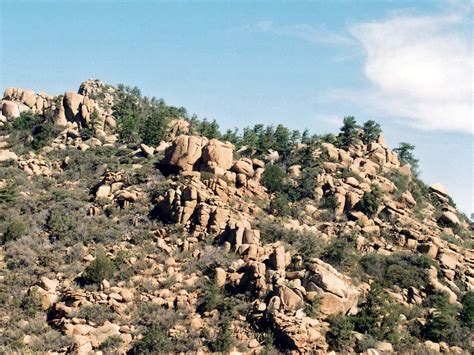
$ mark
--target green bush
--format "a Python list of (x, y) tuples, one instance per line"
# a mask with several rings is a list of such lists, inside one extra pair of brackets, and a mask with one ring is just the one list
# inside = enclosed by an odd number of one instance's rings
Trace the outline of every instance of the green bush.
[(291, 213), (291, 209), (289, 205), (289, 202), (285, 194), (280, 193), (276, 193), (274, 197), (271, 200), (268, 209), (271, 214), (282, 217), (287, 216)]
[(116, 269), (114, 262), (104, 255), (98, 255), (95, 260), (90, 263), (87, 267), (84, 272), (83, 277), (86, 283), (93, 284), (100, 284), (104, 278), (108, 280), (112, 278)]
[(357, 206), (358, 210), (370, 217), (373, 217), (377, 213), (382, 197), (382, 192), (378, 186), (373, 186), (371, 191), (365, 192), (362, 198), (359, 202)]
[(441, 235), (441, 239), (453, 244), (457, 245), (461, 245), (462, 243), (457, 239), (453, 236), (449, 234), (443, 232)]
[(436, 262), (430, 258), (422, 255), (416, 255), (405, 253), (398, 253), (387, 256), (376, 254), (369, 254), (363, 257), (360, 263), (366, 273), (373, 277), (379, 283), (384, 287), (390, 287), (396, 285), (402, 288), (408, 288), (412, 286), (418, 288), (424, 287), (427, 283), (427, 270), (431, 266), (437, 266)]
[(463, 307), (460, 314), (460, 318), (464, 325), (472, 329), (474, 328), (474, 292), (472, 291), (468, 291), (463, 297), (461, 301), (462, 307)]
[(164, 330), (155, 326), (153, 326), (145, 330), (142, 338), (135, 343), (131, 351), (132, 354), (147, 354), (164, 353), (172, 351), (171, 346), (171, 342), (169, 338)]
[(330, 325), (328, 332), (326, 334), (326, 339), (330, 349), (336, 351), (341, 352), (345, 352), (350, 350), (353, 342), (353, 338), (352, 333), (354, 329), (354, 325), (350, 317), (339, 314), (340, 315), (335, 315), (328, 318), (328, 321)]
[(47, 219), (47, 226), (49, 230), (50, 236), (51, 239), (64, 241), (71, 240), (77, 240), (80, 236), (79, 229), (79, 225), (83, 222), (70, 210), (65, 208), (61, 205), (58, 205), (51, 210), (49, 215)]
[(322, 247), (322, 242), (318, 239), (316, 235), (312, 233), (303, 233), (305, 232), (296, 234), (294, 239), (292, 245), (296, 250), (298, 255), (302, 258), (303, 263), (305, 267), (309, 267), (312, 263), (313, 258), (319, 257)]
[(114, 335), (110, 336), (103, 341), (99, 346), (99, 350), (103, 351), (107, 353), (117, 353), (118, 349), (122, 346), (123, 342), (120, 336)]
[(289, 245), (291, 249), (295, 251), (296, 255), (300, 256), (305, 265), (310, 265), (312, 259), (319, 256), (322, 249), (322, 241), (319, 239), (317, 234), (309, 232), (304, 232), (289, 230), (285, 228), (280, 224), (274, 221), (262, 220), (256, 224), (256, 228), (260, 229), (261, 235), (261, 240), (263, 244), (272, 243), (277, 241), (281, 241)]
[(95, 323), (98, 325), (102, 325), (106, 321), (111, 321), (115, 319), (117, 315), (111, 308), (105, 305), (95, 304), (91, 305), (86, 305), (81, 307), (79, 311), (78, 317)]
[(283, 192), (285, 188), (287, 175), (285, 171), (276, 164), (271, 166), (267, 167), (262, 177), (261, 181), (263, 186), (267, 188), (269, 192)]
[(213, 352), (223, 353), (227, 353), (230, 349), (234, 343), (234, 334), (230, 328), (230, 320), (227, 316), (223, 320), (220, 325), (218, 335), (217, 333), (216, 339), (209, 344), (210, 350)]
[(378, 340), (388, 340), (391, 342), (395, 342), (397, 335), (397, 329), (400, 321), (401, 307), (391, 301), (390, 297), (383, 291), (382, 286), (378, 282), (374, 282), (371, 287), (366, 300), (359, 309), (359, 311), (352, 319), (355, 329), (359, 332), (366, 334), (368, 334)]
[(20, 114), (20, 116), (15, 119), (12, 123), (12, 127), (17, 130), (31, 130), (36, 126), (40, 125), (44, 122), (44, 118), (42, 116), (34, 114), (30, 111), (25, 111)]
[(385, 176), (391, 181), (392, 181), (397, 189), (395, 193), (395, 197), (398, 201), (400, 199), (403, 193), (409, 190), (410, 182), (410, 178), (407, 176), (397, 171), (393, 172), (391, 172)]
[(319, 207), (322, 208), (328, 209), (334, 211), (339, 205), (339, 203), (335, 195), (333, 194), (329, 194), (325, 196), (324, 197), (320, 202), (320, 203)]
[(459, 339), (460, 331), (459, 326), (454, 316), (441, 312), (429, 316), (425, 325), (423, 329), (423, 334), (425, 338), (433, 341), (438, 342), (444, 341), (450, 344), (454, 345), (459, 344), (460, 338)]
[(218, 287), (214, 279), (212, 279), (204, 283), (203, 288), (204, 293), (200, 300), (200, 309), (205, 312), (207, 312), (218, 309), (221, 312), (228, 312), (231, 308), (230, 300), (226, 298), (222, 288)]
[(32, 139), (31, 145), (33, 149), (38, 150), (42, 148), (51, 143), (51, 141), (55, 138), (57, 133), (56, 129), (53, 124), (54, 123), (49, 122), (45, 122), (35, 127), (32, 130), (33, 141)]
[(10, 241), (16, 240), (18, 239), (27, 233), (27, 226), (23, 221), (15, 220), (9, 223), (6, 231), (2, 237), (1, 242), (1, 244), (4, 244)]
[(301, 200), (305, 198), (313, 199), (314, 197), (315, 190), (318, 185), (316, 177), (323, 171), (318, 167), (312, 167), (310, 168), (306, 168), (302, 170), (300, 177), (296, 179), (297, 184), (296, 186), (292, 185), (288, 186), (287, 191), (288, 199), (293, 202)]
[(355, 247), (355, 243), (347, 238), (341, 237), (331, 242), (328, 246), (324, 248), (321, 254), (321, 259), (326, 262), (338, 268), (351, 268), (356, 264), (357, 258), (354, 253)]
[(4, 187), (0, 187), (0, 206), (7, 204), (9, 204), (16, 201), (19, 195), (19, 190), (18, 186), (16, 182), (8, 181), (6, 185)]
[(314, 318), (316, 318), (318, 316), (320, 307), (320, 302), (321, 302), (320, 298), (316, 297), (314, 298), (306, 301), (305, 305), (304, 310), (307, 316)]
[(350, 177), (354, 178), (359, 182), (363, 182), (363, 180), (360, 175), (344, 167), (344, 168), (340, 170), (336, 173), (336, 177), (340, 179), (346, 179)]
[(21, 301), (20, 308), (30, 317), (34, 317), (37, 313), (42, 312), (42, 298), (40, 294), (38, 292), (34, 291), (30, 291), (23, 297)]

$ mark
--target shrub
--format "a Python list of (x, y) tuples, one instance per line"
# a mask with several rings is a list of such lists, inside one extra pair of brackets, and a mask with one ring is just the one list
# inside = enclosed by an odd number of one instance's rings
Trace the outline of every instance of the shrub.
[(158, 145), (165, 137), (167, 133), (167, 129), (169, 121), (169, 113), (162, 111), (157, 110), (151, 113), (149, 117), (146, 119), (142, 128), (141, 136), (143, 137), (143, 143), (150, 145)]
[(468, 291), (463, 297), (461, 301), (462, 306), (462, 310), (460, 314), (460, 318), (464, 325), (472, 329), (474, 326), (474, 292), (472, 291)]
[(158, 327), (161, 329), (169, 329), (173, 327), (177, 320), (178, 313), (173, 310), (165, 309), (161, 306), (158, 305), (151, 302), (141, 302), (137, 304), (137, 308), (133, 315), (133, 321), (137, 324), (145, 327), (150, 329), (153, 327)]
[(385, 176), (389, 179), (389, 180), (393, 182), (397, 190), (395, 193), (396, 199), (400, 199), (402, 194), (407, 191), (408, 191), (410, 183), (410, 178), (407, 176), (397, 171), (393, 172), (391, 172)]
[(373, 186), (371, 191), (365, 192), (362, 198), (358, 204), (358, 210), (370, 217), (373, 217), (377, 213), (380, 203), (381, 203), (382, 193), (378, 186)]
[(27, 226), (23, 221), (15, 220), (9, 223), (6, 231), (2, 237), (1, 244), (4, 244), (10, 241), (16, 240), (18, 239), (27, 233)]
[(100, 344), (99, 349), (106, 352), (116, 353), (118, 349), (119, 349), (123, 342), (120, 336), (114, 335), (107, 338)]
[(384, 340), (389, 338), (393, 341), (395, 338), (397, 329), (400, 319), (401, 310), (400, 306), (392, 303), (388, 295), (383, 291), (382, 286), (378, 283), (374, 281), (367, 296), (366, 302), (361, 306), (359, 312), (354, 316), (352, 318), (355, 328), (359, 332), (369, 334), (377, 340)]
[(373, 277), (379, 283), (384, 287), (390, 287), (394, 285), (404, 288), (408, 288), (412, 286), (417, 288), (421, 288), (425, 286), (427, 282), (427, 269), (431, 266), (437, 266), (436, 262), (430, 258), (425, 256), (402, 253), (398, 253), (387, 256), (383, 256), (378, 254), (369, 254), (363, 257), (360, 263), (366, 273)]
[(164, 330), (155, 326), (153, 326), (145, 330), (142, 338), (135, 343), (130, 353), (137, 354), (144, 354), (163, 353), (167, 352), (172, 351), (171, 346), (171, 342), (169, 338)]
[(260, 230), (261, 234), (261, 240), (263, 244), (273, 243), (279, 240), (284, 241), (288, 241), (288, 231), (280, 224), (270, 220), (264, 219), (257, 222), (255, 227)]
[(271, 165), (266, 168), (261, 180), (263, 185), (271, 192), (283, 192), (285, 187), (285, 179), (288, 177), (285, 171), (277, 165)]
[(339, 203), (335, 195), (334, 194), (331, 194), (327, 195), (321, 200), (320, 205), (321, 208), (325, 208), (330, 210), (334, 210), (338, 207)]
[(458, 326), (454, 317), (444, 313), (438, 313), (428, 317), (427, 322), (423, 330), (424, 337), (430, 340), (437, 342), (444, 341), (450, 344), (457, 344), (460, 340), (458, 336), (459, 332)]
[(359, 182), (363, 182), (363, 180), (360, 175), (344, 167), (343, 169), (339, 170), (336, 174), (336, 176), (340, 179), (346, 179), (350, 177), (356, 178), (355, 179)]
[(57, 240), (61, 240), (65, 241), (72, 240), (77, 240), (80, 235), (78, 233), (81, 222), (74, 213), (70, 210), (65, 208), (61, 205), (52, 208), (47, 219), (47, 225), (50, 234), (50, 238)]
[(104, 255), (98, 255), (96, 259), (90, 263), (85, 270), (83, 277), (86, 283), (93, 284), (99, 284), (102, 280), (107, 279), (111, 279), (116, 269), (114, 262)]
[(458, 240), (453, 236), (449, 234), (443, 232), (441, 235), (441, 239), (453, 244), (457, 245), (461, 245), (461, 242)]
[(317, 175), (321, 173), (321, 169), (318, 167), (304, 168), (300, 176), (297, 180), (297, 186), (290, 185), (287, 193), (289, 201), (298, 201), (304, 198), (314, 198), (315, 189), (318, 185), (317, 178), (316, 180)]
[(271, 200), (268, 209), (270, 213), (276, 216), (287, 216), (290, 214), (291, 210), (288, 199), (287, 198), (284, 194), (280, 193), (276, 193), (274, 197)]
[(355, 353), (363, 353), (367, 351), (367, 350), (371, 348), (375, 348), (376, 341), (373, 337), (369, 335), (365, 335), (362, 339), (357, 339), (354, 349)]
[(304, 310), (307, 316), (314, 318), (315, 318), (318, 316), (320, 307), (320, 299), (316, 297), (312, 298), (314, 299), (309, 300), (305, 303), (305, 307)]
[(33, 149), (38, 150), (44, 147), (50, 143), (55, 137), (57, 132), (54, 126), (51, 122), (45, 122), (33, 128), (32, 132), (33, 140), (31, 144)]
[(229, 351), (232, 346), (234, 342), (234, 335), (230, 328), (230, 319), (226, 316), (222, 322), (221, 322), (218, 333), (215, 340), (209, 344), (210, 350), (214, 352), (225, 353)]
[(353, 252), (355, 246), (353, 241), (350, 241), (343, 237), (339, 237), (341, 238), (336, 239), (323, 250), (321, 254), (321, 259), (330, 264), (337, 267), (341, 267), (345, 266), (349, 267), (354, 265), (357, 259)]
[(326, 339), (331, 349), (336, 351), (343, 352), (348, 351), (351, 347), (352, 341), (352, 333), (354, 329), (354, 325), (350, 318), (340, 314), (327, 318), (330, 325), (329, 331), (326, 334)]
[(307, 268), (312, 264), (312, 259), (319, 256), (321, 251), (321, 247), (322, 243), (321, 242), (314, 233), (299, 233), (294, 236), (293, 245), (296, 249), (299, 256), (301, 256), (303, 263)]
[(214, 279), (206, 282), (203, 287), (204, 294), (201, 298), (200, 309), (205, 312), (211, 311), (216, 309), (222, 312), (227, 312), (231, 309), (231, 305), (229, 301), (225, 296), (223, 291), (217, 284)]
[(0, 205), (4, 204), (8, 204), (16, 201), (19, 195), (18, 187), (17, 182), (8, 181), (6, 185), (2, 187), (0, 187)]
[(96, 304), (91, 305), (86, 305), (80, 308), (79, 312), (78, 317), (95, 323), (98, 325), (102, 325), (106, 321), (113, 321), (116, 317), (116, 313), (109, 307), (104, 305)]
[(202, 121), (197, 123), (197, 130), (201, 135), (206, 137), (210, 139), (217, 138), (218, 140), (221, 136), (221, 134), (219, 130), (219, 126), (216, 120), (213, 120), (209, 122), (205, 117)]
[(311, 258), (318, 257), (322, 248), (322, 243), (317, 234), (310, 232), (304, 232), (289, 230), (285, 228), (280, 224), (274, 222), (274, 221), (263, 220), (256, 223), (256, 228), (260, 229), (261, 233), (261, 240), (263, 244), (272, 243), (277, 241), (281, 241), (290, 245), (302, 259), (305, 264), (307, 265), (311, 264)]
[(33, 317), (38, 313), (42, 311), (42, 299), (41, 295), (37, 292), (33, 290), (29, 292), (25, 295), (21, 301), (20, 307), (29, 317)]
[(21, 113), (19, 117), (18, 117), (12, 122), (12, 126), (14, 129), (21, 130), (32, 130), (34, 127), (43, 123), (44, 119), (42, 116), (34, 114), (30, 111), (26, 111)]

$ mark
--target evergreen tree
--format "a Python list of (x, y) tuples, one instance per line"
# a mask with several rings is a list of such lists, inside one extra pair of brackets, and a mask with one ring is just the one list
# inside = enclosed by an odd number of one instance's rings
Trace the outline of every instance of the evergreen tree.
[(94, 108), (92, 112), (91, 111), (89, 125), (90, 131), (92, 136), (95, 137), (97, 133), (97, 131), (100, 125), (100, 117), (99, 113), (95, 107)]
[(368, 144), (376, 141), (382, 132), (381, 128), (379, 124), (372, 120), (367, 120), (363, 125), (364, 134), (363, 139), (363, 143)]
[(341, 131), (340, 135), (341, 141), (343, 147), (347, 148), (358, 139), (358, 129), (360, 128), (357, 123), (354, 117), (352, 116), (346, 116), (343, 121), (343, 125), (340, 130)]
[(405, 142), (401, 142), (400, 144), (399, 142), (399, 147), (393, 150), (398, 154), (399, 159), (402, 164), (408, 165), (410, 166), (413, 173), (417, 174), (419, 165), (418, 166), (419, 160), (415, 158), (414, 154), (415, 146), (411, 144)]
[(274, 135), (274, 144), (272, 148), (272, 149), (276, 150), (284, 156), (288, 154), (291, 149), (291, 143), (290, 132), (288, 128), (280, 124), (276, 127), (276, 129)]

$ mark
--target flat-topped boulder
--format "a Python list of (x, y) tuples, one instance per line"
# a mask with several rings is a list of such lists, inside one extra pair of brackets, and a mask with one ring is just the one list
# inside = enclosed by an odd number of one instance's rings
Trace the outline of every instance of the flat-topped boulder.
[(430, 190), (445, 197), (448, 196), (448, 192), (446, 188), (440, 183), (434, 183), (430, 186)]

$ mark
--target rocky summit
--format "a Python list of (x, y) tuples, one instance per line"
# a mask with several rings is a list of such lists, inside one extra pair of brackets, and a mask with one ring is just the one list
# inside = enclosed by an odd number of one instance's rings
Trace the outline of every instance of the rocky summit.
[(380, 126), (373, 120), (360, 124), (349, 115), (339, 133), (322, 135), (291, 130), (281, 125), (248, 127), (241, 130), (221, 132), (217, 123), (189, 115), (184, 108), (167, 105), (164, 100), (142, 96), (139, 88), (107, 85), (98, 80), (86, 80), (75, 90), (56, 96), (19, 88), (6, 88), (0, 103), (0, 344), (3, 353), (141, 354), (146, 353), (356, 353), (373, 354), (398, 353), (471, 353), (474, 348), (474, 276), (473, 223), (458, 209), (441, 182), (428, 186), (420, 179), (413, 146), (405, 142), (393, 150), (385, 143)]

